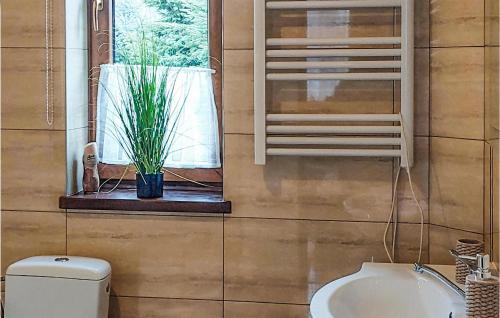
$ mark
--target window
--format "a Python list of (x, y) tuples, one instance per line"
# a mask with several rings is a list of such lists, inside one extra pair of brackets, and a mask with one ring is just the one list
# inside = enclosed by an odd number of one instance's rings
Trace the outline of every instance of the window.
[[(105, 81), (113, 83), (125, 55), (129, 55), (136, 40), (145, 32), (154, 36), (161, 45), (157, 46), (161, 64), (180, 68), (179, 77), (188, 78), (193, 92), (188, 95), (189, 104), (198, 107), (186, 107), (182, 116), (187, 119), (178, 124), (185, 127), (172, 148), (177, 150), (167, 160), (167, 167), (175, 174), (198, 181), (211, 182), (221, 182), (222, 169), (217, 167), (216, 162), (220, 162), (220, 151), (206, 151), (215, 145), (220, 148), (221, 131), (222, 29), (222, 15), (221, 0), (102, 0), (103, 6), (99, 11), (99, 0), (89, 0), (89, 18), (92, 22), (89, 37), (89, 62), (91, 66), (89, 86), (89, 140), (98, 142), (103, 162), (99, 165), (101, 178), (119, 178), (125, 169), (124, 165), (128, 160), (120, 152), (117, 142), (102, 132), (108, 129), (106, 125), (107, 103), (99, 86)], [(193, 138), (198, 140), (197, 146), (183, 147)], [(165, 174), (166, 180), (180, 180), (175, 175)], [(216, 134), (206, 133), (214, 130), (218, 134), (218, 140), (209, 137)], [(126, 179), (135, 179), (134, 172), (126, 174)], [(219, 158), (213, 161), (215, 152)]]

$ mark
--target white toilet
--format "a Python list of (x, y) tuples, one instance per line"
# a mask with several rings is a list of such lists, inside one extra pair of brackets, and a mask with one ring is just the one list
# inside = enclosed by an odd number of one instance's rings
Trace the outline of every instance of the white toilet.
[(9, 266), (6, 273), (5, 318), (108, 318), (108, 312), (110, 288), (111, 268), (110, 264), (104, 260), (82, 257), (60, 256), (36, 256), (19, 261)]

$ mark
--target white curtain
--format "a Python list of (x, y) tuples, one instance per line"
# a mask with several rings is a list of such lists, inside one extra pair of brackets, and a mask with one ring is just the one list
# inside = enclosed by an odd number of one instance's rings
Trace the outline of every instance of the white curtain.
[[(171, 148), (171, 152), (164, 164), (165, 167), (174, 168), (217, 168), (221, 166), (220, 159), (220, 153), (217, 111), (213, 91), (212, 78), (213, 70), (201, 68), (172, 68), (160, 67), (158, 71), (173, 72), (168, 78), (176, 78), (169, 84), (174, 90), (173, 97), (179, 99), (173, 104), (185, 102), (184, 106), (180, 114)], [(125, 66), (117, 64), (101, 65), (97, 102), (97, 139), (100, 160), (104, 163), (115, 164), (128, 164), (132, 162), (121, 148), (113, 132), (121, 125), (117, 113), (117, 107), (112, 101), (120, 101), (120, 93), (125, 71)]]

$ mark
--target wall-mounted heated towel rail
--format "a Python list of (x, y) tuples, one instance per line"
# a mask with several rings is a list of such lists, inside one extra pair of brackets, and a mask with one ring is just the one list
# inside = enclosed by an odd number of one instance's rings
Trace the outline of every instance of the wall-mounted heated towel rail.
[[(262, 165), (266, 163), (266, 156), (274, 155), (287, 156), (350, 156), (373, 157), (400, 157), (402, 166), (413, 165), (413, 9), (413, 0), (320, 0), (284, 1), (254, 0), (254, 94), (255, 162)], [(400, 81), (401, 101), (400, 114), (286, 114), (268, 113), (266, 105), (266, 84), (270, 81), (312, 81), (310, 80), (379, 81)], [(266, 38), (266, 14), (271, 10), (323, 10), (354, 9), (359, 8), (395, 8), (399, 10), (401, 18), (401, 36), (383, 37), (321, 38)], [(362, 45), (362, 48), (345, 47), (351, 45)], [(385, 48), (373, 48), (382, 44)], [(333, 59), (341, 56), (342, 61)], [(323, 62), (319, 58), (329, 58)]]

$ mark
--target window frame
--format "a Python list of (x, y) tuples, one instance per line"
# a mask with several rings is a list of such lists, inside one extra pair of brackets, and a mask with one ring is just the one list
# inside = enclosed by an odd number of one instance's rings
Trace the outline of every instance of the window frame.
[[(93, 19), (93, 0), (87, 0), (88, 24), (88, 58), (89, 68), (88, 101), (89, 108), (88, 117), (88, 142), (96, 141), (97, 94), (100, 64), (109, 64), (113, 55), (112, 48), (113, 12), (114, 0), (104, 0), (104, 6), (98, 17), (98, 21), (100, 28), (99, 32), (94, 32)], [(222, 101), (223, 69), (222, 65), (223, 53), (222, 43), (223, 39), (222, 0), (207, 0), (209, 8), (208, 13), (210, 67), (215, 70), (213, 77), (214, 94), (218, 117), (221, 164), (223, 161), (223, 146)], [(223, 167), (206, 169), (201, 168), (189, 169), (168, 168), (172, 173), (165, 173), (164, 177), (165, 181), (185, 181), (189, 179), (200, 182), (222, 183)], [(135, 180), (135, 173), (132, 168), (127, 170), (125, 165), (98, 163), (99, 175), (102, 180), (113, 179)]]

